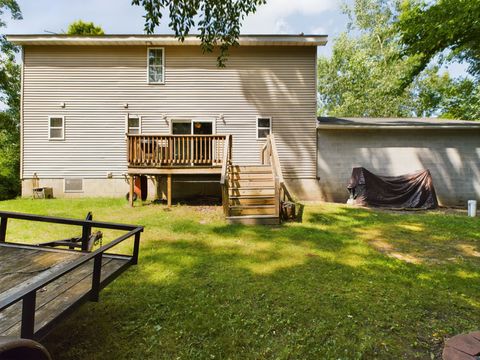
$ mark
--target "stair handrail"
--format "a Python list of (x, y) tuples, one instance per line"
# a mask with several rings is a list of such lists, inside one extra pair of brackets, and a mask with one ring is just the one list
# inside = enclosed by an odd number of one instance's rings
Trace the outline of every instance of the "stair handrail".
[(225, 216), (229, 216), (229, 200), (228, 177), (228, 166), (231, 162), (232, 152), (232, 134), (227, 134), (225, 139), (223, 153), (221, 175), (220, 182), (222, 190), (222, 203)]
[(267, 164), (271, 165), (274, 177), (275, 183), (275, 191), (276, 215), (280, 217), (281, 205), (282, 201), (285, 201), (286, 199), (291, 200), (292, 198), (285, 184), (283, 174), (279, 157), (276, 143), (274, 135), (271, 134), (267, 136), (267, 140), (261, 150), (261, 160), (263, 165)]

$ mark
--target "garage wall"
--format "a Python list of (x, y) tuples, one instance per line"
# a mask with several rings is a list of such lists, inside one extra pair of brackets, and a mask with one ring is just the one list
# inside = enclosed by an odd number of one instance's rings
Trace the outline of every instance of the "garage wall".
[(328, 201), (335, 201), (342, 202), (347, 200), (349, 194), (346, 189), (353, 167), (361, 166), (378, 175), (390, 175), (395, 176), (426, 168), (431, 171), (440, 204), (448, 206), (460, 205), (465, 206), (468, 199), (475, 199), (480, 200), (480, 131), (476, 129), (453, 130), (449, 129), (391, 129), (368, 130), (360, 129), (318, 129), (317, 174), (319, 178), (322, 199)]

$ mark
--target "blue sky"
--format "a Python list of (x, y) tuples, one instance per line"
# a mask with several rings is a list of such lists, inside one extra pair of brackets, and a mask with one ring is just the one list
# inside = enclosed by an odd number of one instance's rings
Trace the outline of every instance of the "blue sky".
[[(63, 32), (70, 22), (80, 19), (90, 21), (102, 26), (106, 33), (142, 33), (144, 21), (142, 17), (144, 13), (143, 8), (131, 5), (131, 0), (17, 0), (23, 13), (23, 20), (17, 21), (8, 21), (7, 33), (23, 34), (28, 33)], [(268, 0), (267, 4), (259, 8), (258, 12), (247, 18), (242, 29), (242, 33), (309, 33), (326, 34), (331, 38), (345, 29), (347, 19), (341, 12), (340, 7), (344, 0)], [(159, 33), (170, 33), (165, 21), (157, 31)], [(329, 47), (319, 50), (320, 53), (329, 53)]]
[[(64, 31), (72, 21), (80, 19), (93, 22), (102, 26), (107, 34), (143, 33), (144, 20), (142, 16), (144, 13), (143, 8), (131, 5), (131, 0), (17, 0), (23, 13), (23, 20), (15, 21), (7, 21), (6, 33), (15, 34), (40, 34), (48, 32), (58, 33)], [(346, 30), (347, 17), (342, 14), (341, 7), (344, 3), (350, 4), (354, 0), (267, 0), (267, 4), (259, 8), (258, 12), (246, 18), (241, 33), (251, 34), (280, 33), (308, 33), (328, 35), (330, 41), (327, 47), (319, 47), (319, 54), (330, 55), (332, 40), (340, 33)], [(465, 67), (459, 64), (450, 66), (448, 70), (453, 76), (464, 75)], [(156, 32), (161, 33), (169, 33), (166, 18)]]

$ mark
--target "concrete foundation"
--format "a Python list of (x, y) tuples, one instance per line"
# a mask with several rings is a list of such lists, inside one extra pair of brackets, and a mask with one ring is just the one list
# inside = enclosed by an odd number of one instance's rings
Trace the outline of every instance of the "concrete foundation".
[[(99, 179), (83, 179), (83, 190), (78, 192), (69, 192), (64, 190), (64, 179), (41, 179), (39, 181), (39, 187), (51, 187), (55, 198), (103, 197), (125, 197), (129, 190), (128, 182), (125, 178)], [(221, 196), (221, 192), (218, 175), (197, 175), (193, 176), (183, 175), (174, 176), (172, 180), (172, 191), (173, 199), (185, 199), (206, 196)], [(166, 176), (160, 177), (148, 177), (148, 199), (166, 199)], [(22, 197), (32, 197), (32, 179), (24, 179), (22, 182)]]
[(285, 183), (288, 190), (295, 199), (295, 200), (306, 201), (318, 201), (323, 198), (322, 193), (322, 187), (320, 186), (320, 182), (316, 179), (285, 179)]

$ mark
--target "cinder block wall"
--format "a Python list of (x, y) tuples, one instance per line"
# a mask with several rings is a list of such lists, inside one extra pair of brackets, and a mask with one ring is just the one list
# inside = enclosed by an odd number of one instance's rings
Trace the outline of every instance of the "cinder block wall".
[(350, 129), (318, 129), (317, 169), (321, 191), (322, 200), (341, 202), (347, 201), (348, 195), (347, 187), (353, 167), (361, 166), (378, 175), (400, 175), (422, 169), (428, 168), (431, 172), (439, 201), (441, 205), (450, 206), (460, 205), (465, 207), (467, 199), (475, 199), (480, 200), (480, 131), (473, 129), (458, 130), (438, 129), (380, 129), (376, 130)]

